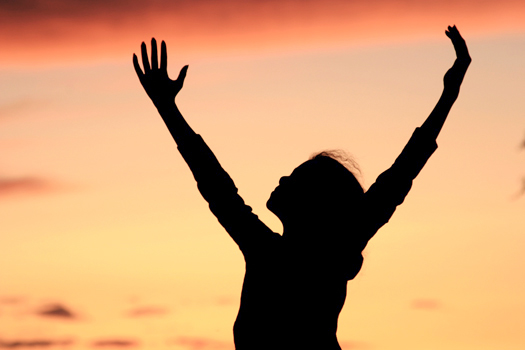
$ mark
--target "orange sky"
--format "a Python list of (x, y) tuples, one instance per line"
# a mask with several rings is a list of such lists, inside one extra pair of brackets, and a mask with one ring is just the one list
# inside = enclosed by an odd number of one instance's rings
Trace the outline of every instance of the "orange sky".
[(365, 188), (392, 163), (416, 126), (421, 124), (439, 97), (443, 75), (453, 62), (454, 52), (443, 31), (455, 22), (468, 43), (473, 60), (458, 100), (438, 140), (439, 148), (420, 175), (406, 201), (366, 249), (364, 270), (349, 285), (349, 295), (341, 317), (338, 335), (344, 350), (523, 349), (525, 316), (524, 197), (517, 197), (525, 170), (523, 159), (525, 72), (525, 4), (521, 1), (366, 1), (207, 1), (89, 1), (4, 1), (0, 3), (0, 149), (0, 348), (88, 348), (233, 349), (231, 329), (237, 311), (244, 266), (242, 256), (212, 215), (198, 193), (192, 176), (132, 71), (131, 54), (153, 35), (167, 40), (170, 74), (175, 75), (183, 64), (191, 65), (179, 99), (180, 109), (197, 132), (201, 133), (237, 184), (244, 199), (269, 226), (280, 232), (280, 223), (263, 205), (279, 179), (317, 150), (340, 148), (349, 151), (360, 165)]

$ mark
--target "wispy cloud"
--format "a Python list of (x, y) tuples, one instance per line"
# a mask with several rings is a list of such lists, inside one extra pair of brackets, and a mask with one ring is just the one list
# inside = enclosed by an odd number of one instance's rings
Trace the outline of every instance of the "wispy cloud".
[(138, 307), (131, 310), (125, 314), (129, 317), (135, 317), (154, 316), (159, 316), (164, 315), (168, 313), (168, 309), (163, 307), (149, 306), (145, 306), (143, 307)]
[(525, 177), (522, 177), (521, 182), (521, 187), (519, 191), (513, 197), (514, 200), (516, 200), (525, 195)]
[(56, 183), (40, 177), (32, 176), (26, 176), (28, 177), (8, 178), (0, 178), (0, 199), (5, 196), (35, 194), (40, 194), (52, 192), (58, 190), (59, 186)]
[[(521, 187), (517, 194), (514, 197), (514, 199), (517, 199), (521, 197), (525, 194), (525, 177), (522, 177), (521, 182)], [(525, 150), (525, 138), (524, 138), (519, 147), (520, 150)]]
[(19, 304), (23, 302), (24, 300), (24, 298), (23, 297), (15, 296), (3, 296), (5, 297), (0, 297), (0, 304), (9, 305)]
[(363, 350), (370, 349), (373, 347), (369, 344), (364, 342), (352, 341), (339, 341), (340, 344), (343, 349), (348, 350)]
[(129, 339), (124, 339), (114, 338), (112, 339), (102, 339), (93, 341), (91, 344), (92, 347), (116, 347), (120, 348), (129, 347), (135, 347), (139, 345), (138, 341)]
[[(415, 1), (380, 0), (358, 1), (336, 0), (315, 1), (293, 0), (191, 0), (154, 0), (148, 1), (126, 0), (56, 0), (52, 1), (32, 0), (0, 1), (0, 41), (4, 50), (0, 55), (0, 61), (16, 64), (23, 62), (37, 63), (43, 60), (54, 62), (72, 59), (90, 59), (94, 56), (99, 57), (130, 55), (129, 49), (137, 46), (143, 36), (158, 35), (176, 42), (179, 48), (201, 50), (212, 47), (216, 49), (274, 47), (283, 45), (315, 45), (359, 39), (368, 42), (374, 38), (427, 37), (428, 33), (434, 33), (437, 25), (445, 26), (449, 18), (454, 18), (472, 30), (487, 30), (486, 23), (490, 21), (490, 32), (523, 30), (525, 25), (516, 13), (525, 10), (525, 3), (513, 0), (488, 1), (462, 0), (444, 2), (439, 0)], [(475, 16), (470, 10), (476, 7)]]
[(43, 307), (35, 313), (38, 315), (44, 317), (48, 317), (64, 319), (76, 319), (77, 317), (74, 313), (64, 306), (60, 304), (51, 304)]
[(43, 101), (32, 98), (24, 98), (5, 103), (0, 105), (0, 121), (10, 117), (15, 116), (21, 112), (27, 111), (32, 109), (36, 107), (40, 107), (46, 103)]
[(215, 300), (216, 304), (221, 306), (234, 305), (238, 304), (239, 300), (238, 298), (226, 296), (221, 296), (223, 297), (219, 297)]
[(412, 309), (427, 310), (435, 310), (440, 309), (442, 308), (442, 304), (439, 300), (435, 299), (427, 299), (421, 298), (423, 299), (416, 299), (412, 300), (411, 305)]
[(186, 348), (190, 350), (233, 350), (234, 346), (232, 342), (221, 341), (209, 338), (201, 337), (180, 337), (175, 339), (170, 342), (172, 344), (181, 346)]
[(71, 339), (62, 339), (64, 340), (56, 339), (34, 339), (32, 340), (13, 340), (9, 341), (5, 340), (0, 340), (0, 348), (10, 349), (27, 348), (44, 348), (58, 346), (66, 346), (71, 345), (75, 342)]

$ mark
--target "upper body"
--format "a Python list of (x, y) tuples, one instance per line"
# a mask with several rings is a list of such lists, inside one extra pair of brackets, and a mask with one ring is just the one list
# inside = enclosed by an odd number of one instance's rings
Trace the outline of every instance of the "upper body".
[[(322, 238), (311, 243), (302, 242), (274, 232), (261, 222), (239, 195), (233, 182), (199, 135), (195, 135), (186, 143), (179, 145), (179, 150), (193, 172), (202, 196), (208, 201), (211, 211), (238, 245), (245, 258), (246, 270), (242, 291), (240, 308), (234, 328), (236, 349), (281, 349), (290, 349), (291, 343), (299, 348), (300, 341), (307, 341), (300, 348), (308, 345), (316, 348), (321, 346), (325, 349), (339, 349), (336, 336), (337, 320), (345, 300), (347, 280), (353, 279), (360, 269), (363, 261), (361, 252), (370, 238), (387, 222), (408, 193), (415, 178), (437, 146), (434, 139), (418, 128), (392, 167), (382, 173), (361, 199), (359, 215), (353, 215), (350, 223), (343, 229), (347, 235), (337, 242), (326, 242)], [(331, 235), (320, 227), (315, 233), (318, 237)]]
[[(201, 193), (208, 202), (213, 213), (241, 249), (246, 261), (246, 274), (244, 279), (240, 309), (234, 327), (236, 349), (314, 349), (333, 350), (340, 349), (336, 336), (338, 316), (346, 298), (346, 283), (358, 273), (363, 261), (361, 253), (370, 238), (389, 220), (397, 206), (402, 203), (418, 173), (437, 146), (435, 141), (459, 92), (460, 86), (471, 60), (465, 43), (455, 27), (448, 27), (447, 36), (452, 40), (457, 56), (453, 66), (445, 75), (443, 92), (433, 111), (412, 137), (391, 168), (381, 174), (367, 192), (356, 196), (349, 211), (337, 211), (343, 219), (348, 215), (348, 225), (341, 225), (345, 220), (335, 221), (330, 218), (330, 212), (318, 215), (307, 206), (301, 206), (301, 201), (289, 202), (304, 210), (291, 210), (284, 199), (286, 193), (298, 194), (296, 187), (293, 191), (282, 184), (273, 192), (266, 206), (283, 221), (284, 232), (282, 236), (270, 230), (241, 199), (233, 182), (201, 138), (191, 128), (181, 114), (174, 101), (183, 84), (188, 66), (184, 67), (175, 81), (168, 78), (166, 44), (162, 42), (160, 64), (157, 55), (156, 41), (152, 39), (151, 66), (145, 46), (142, 42), (142, 59), (144, 71), (140, 67), (137, 56), (133, 55), (133, 62), (140, 81), (159, 112), (194, 175)], [(312, 163), (305, 162), (295, 170), (289, 178), (297, 180)], [(319, 209), (326, 203), (318, 203)]]

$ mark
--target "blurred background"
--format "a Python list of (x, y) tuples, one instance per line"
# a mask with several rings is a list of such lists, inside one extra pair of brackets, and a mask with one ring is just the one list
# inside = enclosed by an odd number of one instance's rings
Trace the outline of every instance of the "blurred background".
[(271, 228), (281, 233), (281, 225), (264, 204), (280, 178), (316, 152), (328, 149), (344, 149), (361, 165), (360, 181), (366, 189), (394, 161), (415, 128), (424, 121), (440, 96), (443, 76), (456, 57), (444, 30), (455, 23), (467, 42), (473, 60), (460, 95), (439, 138), (439, 148), (414, 183), (413, 190), (391, 220), (366, 247), (363, 271), (349, 284), (348, 297), (339, 322), (338, 338), (344, 350), (470, 350), (521, 350), (525, 348), (525, 254), (524, 188), (525, 168), (525, 2), (509, 0), (494, 1), (458, 0), (453, 1), (235, 0), (153, 1), (95, 0), (19, 0), (0, 3), (0, 348), (90, 349), (95, 348), (151, 348), (181, 350), (233, 350), (232, 327), (238, 308), (245, 263), (239, 250), (210, 213), (174, 143), (134, 73), (130, 58), (152, 37), (168, 42), (169, 73), (175, 78), (183, 65), (189, 64), (188, 76), (177, 101), (188, 122), (202, 135), (236, 183), (244, 199)]

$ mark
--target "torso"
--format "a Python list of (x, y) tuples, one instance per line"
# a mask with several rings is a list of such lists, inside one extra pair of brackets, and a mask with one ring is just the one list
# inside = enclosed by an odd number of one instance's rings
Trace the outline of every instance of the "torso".
[(315, 349), (332, 350), (340, 349), (336, 336), (338, 317), (346, 297), (346, 279), (334, 275), (329, 268), (319, 261), (312, 261), (311, 254), (297, 253), (287, 248), (281, 239), (263, 250), (246, 257), (246, 273), (243, 285), (240, 309), (234, 327), (234, 337), (237, 350), (272, 349)]

